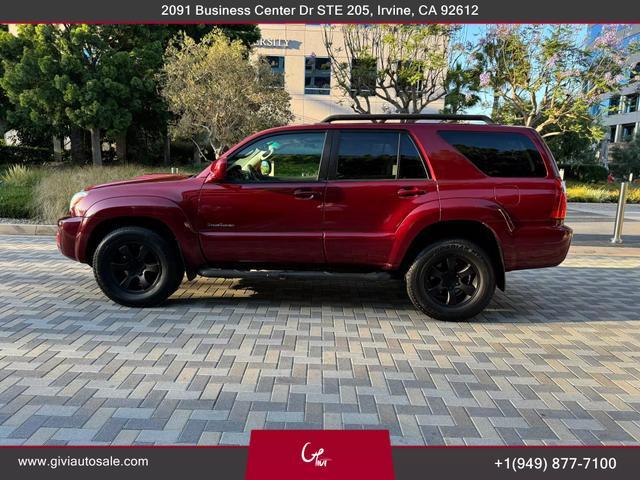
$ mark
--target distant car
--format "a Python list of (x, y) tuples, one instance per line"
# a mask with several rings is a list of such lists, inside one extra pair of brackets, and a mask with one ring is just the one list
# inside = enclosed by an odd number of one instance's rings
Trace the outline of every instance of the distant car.
[[(98, 285), (112, 301), (135, 308), (158, 305), (179, 288), (184, 276), (231, 277), (251, 274), (284, 277), (311, 271), (347, 273), (385, 273), (405, 279), (408, 296), (420, 311), (441, 320), (464, 320), (478, 314), (489, 304), (496, 286), (504, 290), (506, 271), (555, 266), (565, 259), (573, 233), (564, 223), (567, 196), (553, 156), (539, 135), (530, 128), (493, 125), (488, 117), (448, 115), (333, 115), (320, 124), (277, 128), (257, 133), (234, 147), (198, 175), (189, 177), (172, 174), (147, 175), (129, 180), (90, 187), (72, 197), (69, 217), (59, 220), (57, 240), (62, 254), (93, 267)], [(480, 119), (488, 124), (468, 123)]]

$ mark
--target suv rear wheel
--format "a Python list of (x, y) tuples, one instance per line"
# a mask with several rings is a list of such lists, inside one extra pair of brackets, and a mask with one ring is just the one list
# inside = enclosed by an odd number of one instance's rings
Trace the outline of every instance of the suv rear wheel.
[(408, 294), (413, 304), (427, 315), (440, 320), (451, 321), (462, 321), (477, 315), (488, 305), (495, 291), (495, 274), (489, 257), (480, 247), (468, 241), (460, 239), (453, 239), (437, 242), (427, 247), (419, 254), (405, 275)]
[(133, 307), (148, 307), (160, 304), (176, 291), (182, 281), (184, 269), (175, 249), (165, 238), (151, 230), (139, 227), (122, 227), (106, 235), (96, 248), (93, 259), (93, 267), (96, 280), (101, 289), (111, 300), (122, 305)]

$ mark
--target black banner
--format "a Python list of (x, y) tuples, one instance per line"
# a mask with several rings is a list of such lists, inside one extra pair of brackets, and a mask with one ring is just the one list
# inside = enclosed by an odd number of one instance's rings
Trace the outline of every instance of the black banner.
[(640, 23), (640, 9), (636, 3), (620, 0), (607, 2), (588, 0), (577, 2), (550, 0), (538, 0), (534, 2), (506, 2), (502, 0), (375, 0), (337, 0), (333, 2), (323, 2), (311, 0), (140, 0), (133, 2), (126, 0), (112, 0), (108, 2), (89, 2), (78, 0), (59, 0), (52, 2), (43, 2), (39, 0), (23, 0), (3, 3), (0, 13), (0, 22), (9, 23), (43, 22), (154, 23), (371, 23), (379, 22), (432, 23), (495, 23), (499, 22), (542, 23), (564, 22), (573, 23)]
[[(137, 480), (167, 478), (219, 478), (227, 480), (244, 479), (249, 449), (245, 447), (1, 447), (0, 452), (0, 470), (2, 477), (13, 480), (42, 478), (71, 480), (102, 479)], [(395, 480), (408, 480), (426, 478), (508, 478), (531, 479), (535, 478), (556, 479), (605, 479), (610, 480), (636, 478), (640, 467), (640, 450), (635, 447), (393, 447), (392, 452)], [(265, 478), (288, 478), (286, 472), (281, 473), (265, 471)], [(374, 456), (369, 460), (374, 463), (380, 460)]]

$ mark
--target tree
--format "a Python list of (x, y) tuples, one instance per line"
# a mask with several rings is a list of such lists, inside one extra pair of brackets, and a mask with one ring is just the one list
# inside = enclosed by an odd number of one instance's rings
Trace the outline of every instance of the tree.
[(128, 67), (129, 58), (125, 52), (116, 52), (109, 43), (110, 38), (101, 35), (103, 27), (95, 25), (28, 25), (20, 28), (18, 37), (23, 43), (22, 55), (11, 68), (5, 68), (2, 84), (8, 96), (19, 109), (28, 113), (30, 119), (37, 124), (49, 124), (53, 130), (70, 133), (72, 142), (79, 137), (73, 134), (74, 129), (81, 128), (91, 132), (92, 155), (94, 164), (101, 165), (101, 129), (121, 130), (131, 122), (131, 115), (127, 108), (129, 87), (122, 80), (122, 74)]
[(602, 138), (602, 131), (590, 112), (590, 108), (600, 102), (602, 95), (619, 89), (628, 77), (624, 75), (628, 54), (618, 44), (614, 28), (608, 30), (590, 46), (585, 46), (575, 34), (575, 27), (564, 25), (501, 25), (487, 28), (473, 56), (477, 68), (480, 87), (486, 90), (492, 99), (492, 113), (496, 120), (507, 123), (527, 126), (535, 129), (545, 138), (561, 135), (566, 132), (573, 132), (593, 142)]
[[(7, 118), (8, 110), (10, 107), (10, 103), (3, 90), (0, 87), (0, 141), (4, 140), (4, 135), (7, 129)], [(3, 58), (2, 51), (2, 45), (5, 45), (7, 42), (6, 36), (9, 35), (7, 25), (0, 25), (0, 79), (3, 74), (3, 69), (1, 59)]]
[(445, 105), (441, 113), (450, 114), (458, 114), (463, 112), (467, 109), (473, 107), (482, 100), (478, 94), (479, 88), (479, 80), (477, 71), (463, 67), (462, 63), (458, 62), (448, 70), (445, 85), (446, 92), (445, 99)]
[[(33, 25), (20, 27), (17, 38), (0, 29), (0, 128), (6, 124), (18, 129), (20, 138), (28, 140), (39, 139), (43, 135), (70, 136), (73, 161), (84, 163), (85, 131), (91, 132), (93, 157), (94, 163), (101, 163), (101, 144), (103, 140), (115, 141), (118, 159), (124, 161), (127, 155), (127, 143), (140, 141), (135, 135), (144, 137), (144, 151), (148, 150), (146, 142), (149, 138), (160, 138), (164, 136), (169, 115), (164, 99), (160, 96), (157, 81), (164, 59), (164, 52), (171, 39), (181, 30), (198, 39), (212, 30), (213, 25)], [(230, 25), (221, 27), (225, 33), (245, 45), (253, 44), (259, 37), (259, 29), (254, 25)]]
[(191, 24), (177, 25), (173, 25), (156, 26), (159, 28), (163, 28), (166, 34), (167, 42), (172, 38), (179, 34), (183, 33), (193, 39), (194, 41), (199, 42), (214, 29), (222, 32), (228, 39), (240, 41), (245, 47), (249, 48), (260, 39), (260, 31), (256, 24), (238, 24), (234, 25), (224, 24), (220, 25), (210, 24)]
[(262, 61), (251, 62), (248, 58), (248, 49), (238, 40), (230, 40), (219, 30), (214, 30), (197, 42), (183, 34), (168, 46), (165, 56), (165, 65), (161, 76), (162, 94), (176, 120), (171, 129), (174, 137), (188, 138), (193, 142), (202, 158), (206, 158), (207, 150), (211, 149), (214, 156), (248, 135), (263, 129), (286, 124), (292, 120), (289, 94), (282, 88), (277, 86), (277, 79), (267, 64)]
[(0, 32), (0, 57), (3, 71), (0, 80), (0, 89), (8, 99), (9, 105), (6, 111), (6, 118), (9, 126), (18, 130), (21, 140), (38, 143), (41, 138), (68, 132), (70, 126), (64, 110), (64, 104), (59, 101), (61, 95), (53, 87), (52, 80), (58, 71), (47, 50), (41, 47), (53, 39), (51, 32), (55, 27), (49, 26), (38, 29), (34, 26), (22, 26), (17, 37), (8, 33)]
[(634, 178), (638, 178), (640, 175), (640, 135), (636, 135), (633, 139), (627, 142), (621, 144), (617, 144), (611, 147), (610, 155), (613, 161), (609, 165), (612, 172), (617, 176), (626, 177), (630, 173), (634, 173)]
[[(359, 113), (371, 113), (371, 99), (377, 97), (383, 100), (388, 109), (400, 113), (419, 113), (430, 104), (444, 97), (447, 68), (450, 64), (453, 51), (448, 41), (457, 28), (449, 25), (362, 25), (325, 26), (323, 30), (323, 40), (331, 61), (334, 77), (340, 90), (350, 101), (352, 109)], [(343, 41), (337, 41), (336, 31), (342, 36)]]

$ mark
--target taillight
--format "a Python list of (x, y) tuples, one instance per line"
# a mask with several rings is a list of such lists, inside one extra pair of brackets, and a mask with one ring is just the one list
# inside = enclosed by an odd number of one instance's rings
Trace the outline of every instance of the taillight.
[(556, 178), (555, 182), (557, 189), (556, 193), (554, 206), (552, 210), (551, 217), (553, 219), (562, 221), (566, 218), (567, 204), (566, 184), (561, 178)]

